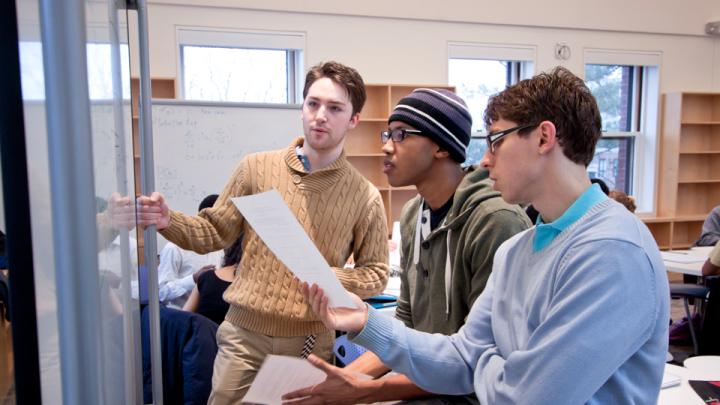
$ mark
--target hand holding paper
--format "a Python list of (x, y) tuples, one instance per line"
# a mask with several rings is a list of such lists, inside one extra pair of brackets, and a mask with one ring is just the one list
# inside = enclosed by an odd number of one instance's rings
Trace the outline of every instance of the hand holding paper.
[(286, 266), (302, 281), (320, 286), (325, 292), (329, 299), (330, 307), (343, 307), (354, 308), (355, 304), (338, 280), (322, 255), (305, 232), (278, 192), (274, 189), (266, 192), (254, 195), (232, 198), (233, 202), (244, 217), (263, 241), (282, 263)]
[(249, 390), (243, 399), (243, 403), (272, 404), (282, 404), (282, 395), (306, 387), (321, 383), (325, 380), (327, 374), (310, 364), (307, 360), (293, 357), (272, 355), (268, 355), (262, 365)]

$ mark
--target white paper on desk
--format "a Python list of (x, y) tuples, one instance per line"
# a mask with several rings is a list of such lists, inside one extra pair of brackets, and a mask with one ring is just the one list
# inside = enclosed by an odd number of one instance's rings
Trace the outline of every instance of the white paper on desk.
[(681, 377), (678, 376), (669, 372), (665, 371), (663, 377), (662, 383), (661, 384), (661, 388), (666, 388), (681, 384)]
[(355, 304), (341, 284), (330, 267), (283, 200), (277, 190), (273, 189), (263, 193), (235, 198), (231, 199), (245, 219), (268, 247), (284, 265), (288, 267), (299, 279), (311, 285), (316, 284), (323, 289), (329, 300), (330, 307), (343, 307), (354, 308)]
[(704, 262), (706, 259), (705, 257), (690, 255), (682, 253), (666, 252), (661, 252), (661, 254), (663, 261), (667, 261), (677, 263), (682, 263), (687, 264)]
[(326, 374), (304, 359), (286, 356), (268, 355), (264, 361), (248, 392), (242, 401), (250, 403), (274, 405), (283, 403), (281, 398), (284, 394), (321, 383), (326, 379)]

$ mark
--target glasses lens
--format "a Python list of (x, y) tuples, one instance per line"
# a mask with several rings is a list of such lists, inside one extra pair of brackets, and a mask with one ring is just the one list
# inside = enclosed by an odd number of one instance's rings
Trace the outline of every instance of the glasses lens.
[(393, 140), (393, 142), (402, 142), (402, 141), (405, 137), (405, 131), (402, 129), (395, 129), (391, 131), (391, 136)]
[(390, 137), (390, 133), (387, 131), (381, 131), (380, 135), (381, 139), (381, 143), (384, 144), (387, 142)]

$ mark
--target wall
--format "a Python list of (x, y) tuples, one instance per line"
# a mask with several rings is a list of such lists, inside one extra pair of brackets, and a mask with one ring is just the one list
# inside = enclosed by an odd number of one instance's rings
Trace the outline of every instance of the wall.
[[(203, 0), (202, 7), (227, 7), (307, 13), (404, 18), (430, 20), (549, 27), (697, 35), (702, 34), (704, 25), (712, 15), (718, 16), (718, 2), (714, 0), (688, 0), (684, 1), (670, 0), (588, 0), (584, 1), (570, 0), (554, 0), (550, 1), (520, 0), (513, 1), (510, 8), (507, 3), (487, 0), (453, 0), (449, 1), (413, 0), (370, 0), (351, 2), (342, 2), (326, 0), (301, 1), (293, 0)], [(199, 2), (192, 0), (149, 0), (154, 4), (168, 4), (193, 5)]]
[[(176, 26), (199, 26), (238, 29), (301, 31), (306, 33), (306, 67), (322, 60), (335, 59), (356, 67), (368, 83), (409, 83), (442, 84), (447, 82), (447, 41), (483, 42), (533, 45), (537, 47), (536, 70), (545, 70), (560, 63), (552, 54), (556, 42), (565, 42), (573, 49), (570, 59), (561, 63), (579, 74), (583, 72), (583, 48), (591, 48), (655, 51), (662, 53), (661, 92), (720, 90), (720, 58), (717, 38), (698, 33), (714, 12), (710, 8), (711, 1), (695, 1), (698, 7), (677, 7), (673, 1), (660, 1), (667, 9), (654, 7), (652, 12), (641, 12), (635, 4), (629, 15), (648, 24), (646, 30), (659, 29), (663, 24), (682, 34), (628, 32), (588, 29), (530, 27), (481, 23), (453, 22), (301, 12), (265, 11), (235, 8), (171, 5), (165, 0), (154, 0), (149, 7), (151, 74), (157, 77), (177, 77), (178, 56), (175, 36)], [(629, 24), (613, 23), (604, 7), (599, 20), (621, 29)], [(545, 7), (536, 21), (555, 14), (560, 7)], [(221, 0), (206, 0), (206, 4), (217, 5), (228, 4)], [(578, 11), (582, 21), (594, 9)], [(674, 12), (681, 16), (672, 23), (666, 21)], [(391, 12), (398, 14), (402, 2), (393, 6)], [(350, 11), (359, 14), (364, 6), (359, 5)], [(509, 11), (505, 10), (497, 13), (499, 19)], [(487, 11), (496, 11), (497, 5)], [(699, 35), (687, 35), (692, 31)], [(525, 8), (513, 6), (514, 10)]]

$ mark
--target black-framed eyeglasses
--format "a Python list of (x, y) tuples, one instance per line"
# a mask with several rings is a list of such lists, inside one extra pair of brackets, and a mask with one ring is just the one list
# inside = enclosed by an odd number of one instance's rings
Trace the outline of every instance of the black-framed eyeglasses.
[(398, 128), (396, 129), (383, 131), (380, 133), (381, 141), (383, 145), (390, 139), (395, 143), (401, 142), (409, 135), (417, 135), (422, 134), (422, 131), (412, 129)]
[(498, 142), (508, 135), (516, 131), (522, 131), (522, 130), (538, 126), (540, 124), (528, 124), (524, 125), (521, 125), (496, 132), (487, 134), (486, 139), (488, 150), (491, 154), (494, 154), (499, 143)]

